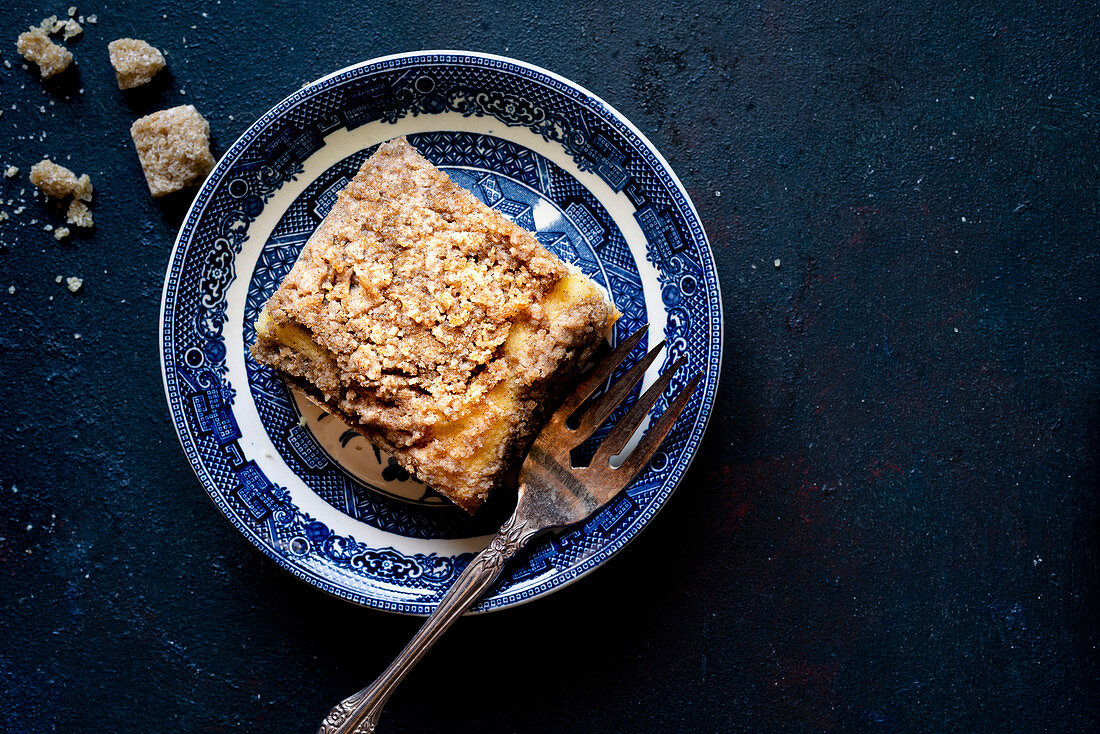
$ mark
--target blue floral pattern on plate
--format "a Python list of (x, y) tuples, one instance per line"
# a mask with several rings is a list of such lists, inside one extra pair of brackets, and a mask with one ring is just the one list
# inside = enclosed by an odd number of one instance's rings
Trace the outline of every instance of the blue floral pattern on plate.
[(700, 221), (674, 174), (641, 134), (597, 97), (548, 72), (500, 57), (454, 52), (423, 52), (367, 61), (306, 86), (268, 112), (231, 147), (201, 189), (180, 231), (166, 277), (161, 316), (162, 369), (173, 420), (188, 458), (214, 503), (257, 547), (296, 575), (333, 594), (378, 608), (413, 614), (428, 614), (469, 559), (508, 514), (507, 503), (487, 506), (473, 518), (446, 503), (340, 425), (308, 410), (272, 372), (249, 358), (255, 316), (347, 181), (380, 142), (403, 133), (426, 156), (486, 203), (536, 234), (541, 243), (606, 287), (623, 313), (616, 338), (647, 322), (669, 342), (665, 360), (688, 358), (668, 396), (696, 372), (704, 373), (703, 383), (657, 456), (624, 493), (587, 522), (535, 541), (476, 609), (484, 611), (520, 603), (569, 583), (598, 565), (633, 538), (667, 500), (696, 452), (713, 404), (722, 348), (721, 304), (716, 271)]

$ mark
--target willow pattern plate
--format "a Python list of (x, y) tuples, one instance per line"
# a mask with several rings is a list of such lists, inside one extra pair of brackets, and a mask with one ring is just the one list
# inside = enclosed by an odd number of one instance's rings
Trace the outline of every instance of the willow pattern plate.
[(475, 611), (513, 606), (559, 588), (597, 567), (637, 535), (670, 496), (696, 452), (713, 405), (721, 360), (722, 318), (718, 279), (703, 227), (682, 185), (661, 156), (636, 128), (599, 98), (559, 76), (516, 60), (465, 52), (439, 51), (404, 54), (376, 59), (334, 73), (295, 92), (254, 123), (221, 159), (195, 198), (175, 243), (164, 285), (160, 324), (162, 371), (170, 409), (182, 446), (204, 489), (235, 527), (279, 565), (327, 592), (376, 608), (411, 614), (428, 614), (474, 553), (485, 545), (511, 508), (491, 501), (473, 519), (414, 479), (359, 436), (303, 399), (249, 355), (255, 317), (351, 176), (381, 142), (401, 135), (474, 195), (534, 233), (545, 246), (602, 284), (623, 313), (615, 338), (649, 322), (649, 343), (668, 339), (667, 356), (646, 375), (647, 384), (675, 357), (688, 357), (667, 396), (697, 371), (705, 378), (660, 452), (622, 495), (585, 523), (532, 543)]

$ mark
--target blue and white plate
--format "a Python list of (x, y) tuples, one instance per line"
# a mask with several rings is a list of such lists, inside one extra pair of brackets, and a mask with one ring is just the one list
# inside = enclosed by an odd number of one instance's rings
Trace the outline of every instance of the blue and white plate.
[(668, 395), (698, 371), (705, 378), (662, 448), (627, 490), (587, 522), (537, 540), (510, 564), (496, 589), (476, 606), (478, 612), (515, 605), (560, 588), (595, 568), (634, 538), (668, 499), (697, 451), (715, 399), (722, 347), (722, 314), (718, 279), (703, 227), (684, 189), (663, 158), (634, 126), (600, 99), (561, 77), (513, 59), (443, 50), (389, 56), (350, 67), (300, 89), (263, 116), (229, 149), (201, 188), (178, 235), (166, 277), (161, 314), (161, 357), (166, 394), (183, 448), (206, 491), (229, 520), (263, 552), (300, 578), (336, 595), (382, 610), (428, 614), (472, 556), (485, 545), (511, 509), (491, 500), (473, 519), (434, 493), (337, 420), (318, 410), (248, 355), (258, 310), (280, 282), (346, 182), (380, 143), (401, 135), (474, 195), (534, 233), (543, 244), (605, 287), (622, 313), (616, 339), (649, 322), (649, 344), (668, 339), (667, 356), (646, 375), (646, 384), (679, 355), (688, 357)]

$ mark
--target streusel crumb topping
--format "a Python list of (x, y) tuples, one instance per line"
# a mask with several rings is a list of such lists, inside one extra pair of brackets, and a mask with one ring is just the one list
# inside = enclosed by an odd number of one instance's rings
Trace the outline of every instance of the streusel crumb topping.
[(417, 434), (443, 417), (455, 418), (469, 400), (492, 388), (505, 364), (478, 376), (507, 337), (514, 320), (538, 321), (542, 313), (536, 302), (566, 273), (566, 266), (543, 249), (536, 239), (495, 211), (489, 209), (431, 165), (403, 140), (387, 142), (339, 196), (345, 215), (318, 232), (269, 309), (276, 320), (289, 305), (295, 320), (310, 331), (316, 342), (333, 353), (346, 381), (377, 390), (380, 400), (400, 403), (412, 432)]
[[(301, 380), (326, 408), (337, 413), (396, 456), (402, 464), (470, 511), (480, 503), (509, 466), (516, 448), (538, 428), (535, 419), (546, 402), (550, 379), (571, 375), (602, 339), (617, 313), (596, 285), (542, 247), (536, 238), (453, 182), (401, 138), (381, 145), (348, 185), (260, 316), (255, 358)], [(280, 336), (279, 327), (298, 331)]]

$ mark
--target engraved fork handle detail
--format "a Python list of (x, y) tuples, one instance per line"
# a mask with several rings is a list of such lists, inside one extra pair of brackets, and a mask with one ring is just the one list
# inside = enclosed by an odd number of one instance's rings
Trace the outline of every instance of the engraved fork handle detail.
[(517, 512), (503, 526), (487, 547), (475, 556), (414, 637), (374, 683), (344, 700), (331, 710), (322, 723), (317, 734), (369, 734), (374, 732), (383, 706), (397, 686), (445, 631), (485, 593), (498, 577), (506, 561), (525, 545), (538, 530)]

